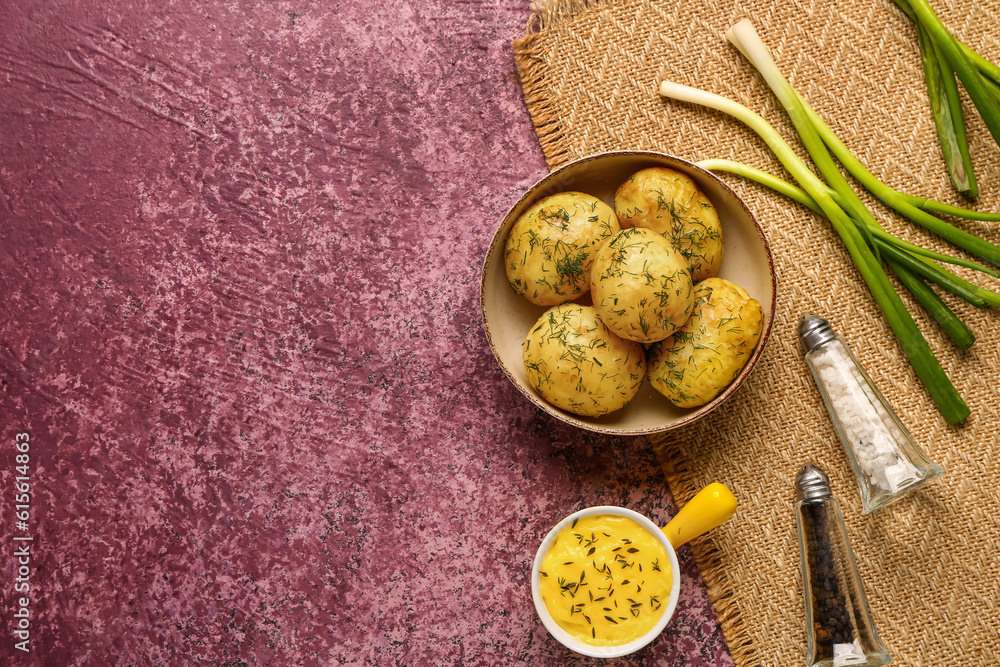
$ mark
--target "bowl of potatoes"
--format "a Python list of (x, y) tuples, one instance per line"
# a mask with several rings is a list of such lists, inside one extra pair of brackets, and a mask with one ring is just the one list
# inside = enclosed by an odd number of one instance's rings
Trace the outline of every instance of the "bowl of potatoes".
[(743, 383), (764, 351), (774, 318), (776, 281), (772, 256), (763, 231), (746, 205), (722, 180), (689, 161), (652, 151), (618, 151), (582, 158), (558, 168), (533, 185), (506, 214), (491, 243), (483, 266), (480, 299), (485, 334), (500, 367), (511, 381), (535, 406), (561, 420), (591, 431), (627, 435), (659, 433), (691, 423), (724, 402)]

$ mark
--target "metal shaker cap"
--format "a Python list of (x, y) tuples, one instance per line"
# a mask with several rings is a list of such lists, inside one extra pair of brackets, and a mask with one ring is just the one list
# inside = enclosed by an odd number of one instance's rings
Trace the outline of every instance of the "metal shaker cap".
[(832, 491), (830, 487), (830, 480), (824, 471), (815, 465), (810, 463), (803, 466), (796, 478), (795, 483), (796, 494), (797, 500), (817, 500), (832, 497)]
[(826, 320), (814, 314), (810, 313), (801, 318), (798, 329), (799, 335), (807, 351), (813, 350), (832, 339), (837, 335)]

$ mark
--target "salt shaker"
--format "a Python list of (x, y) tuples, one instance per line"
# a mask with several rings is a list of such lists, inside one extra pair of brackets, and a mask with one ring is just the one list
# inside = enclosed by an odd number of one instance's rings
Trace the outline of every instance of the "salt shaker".
[(809, 313), (799, 323), (799, 333), (805, 347), (805, 357), (815, 379), (839, 437), (843, 444), (859, 484), (865, 514), (915, 488), (921, 484), (944, 473), (943, 469), (924, 454), (847, 345), (823, 318)]
[(873, 621), (847, 535), (839, 502), (832, 493), (828, 478), (822, 470), (811, 464), (803, 467), (796, 479), (796, 513), (798, 526), (808, 639), (806, 667), (837, 667), (849, 665), (879, 665), (891, 663), (892, 659), (881, 641)]

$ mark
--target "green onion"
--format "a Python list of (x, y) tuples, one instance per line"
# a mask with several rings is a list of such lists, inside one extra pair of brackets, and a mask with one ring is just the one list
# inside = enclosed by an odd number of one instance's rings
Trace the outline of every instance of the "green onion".
[[(831, 222), (847, 249), (918, 377), (948, 423), (956, 423), (968, 417), (969, 409), (956, 390), (894, 288), (872, 249), (876, 244), (871, 228), (874, 218), (847, 183), (827, 149), (825, 141), (800, 97), (782, 75), (749, 21), (741, 21), (727, 33), (727, 37), (756, 66), (788, 113), (813, 161), (830, 183), (830, 187), (810, 170), (778, 133), (759, 116), (745, 107), (723, 97), (670, 82), (660, 84), (660, 95), (713, 108), (733, 116), (746, 124), (764, 140), (803, 189)], [(831, 186), (840, 196), (836, 201), (830, 192)], [(837, 201), (847, 205), (846, 211)]]
[(885, 254), (891, 259), (958, 296), (978, 308), (986, 307), (988, 301), (979, 294), (980, 288), (942, 269), (933, 263), (908, 254), (890, 246), (884, 249)]
[(895, 190), (878, 179), (857, 159), (824, 122), (802, 99), (796, 95), (826, 144), (845, 168), (867, 189), (884, 203), (906, 217), (951, 242), (996, 265), (1000, 265), (1000, 247), (986, 241), (954, 226), (916, 206), (913, 198)]
[(954, 73), (922, 25), (917, 23), (918, 40), (930, 104), (943, 155), (950, 178), (955, 189), (967, 197), (974, 198), (978, 195), (978, 187), (975, 180), (962, 112), (960, 96)]
[(939, 325), (948, 337), (961, 349), (967, 349), (975, 342), (975, 337), (968, 328), (937, 294), (919, 276), (890, 260), (888, 264), (900, 281), (911, 293), (924, 309)]
[(1000, 213), (996, 213), (975, 211), (953, 206), (937, 201), (919, 197), (899, 192), (898, 195), (905, 201), (915, 207), (918, 208), (972, 220), (991, 221), (1000, 221)]
[[(946, 161), (956, 188), (974, 197), (977, 191), (972, 180), (972, 189), (962, 188), (962, 172), (967, 171), (971, 176), (971, 163), (968, 159), (968, 147), (965, 139), (957, 88), (953, 77), (958, 77), (995, 141), (1000, 146), (1000, 69), (954, 37), (933, 10), (927, 0), (893, 0), (916, 25), (918, 41), (936, 125)], [(961, 157), (963, 165), (952, 162), (957, 157)], [(957, 148), (964, 152), (959, 156), (952, 151)]]
[[(953, 186), (964, 195), (973, 198), (979, 194), (973, 173), (958, 90), (954, 72), (917, 18), (916, 14), (906, 0), (893, 0), (915, 24), (930, 105), (942, 152)], [(963, 44), (963, 51), (968, 56), (973, 51)]]
[[(989, 61), (962, 42), (956, 39), (956, 41), (962, 51), (969, 60), (979, 71), (982, 76), (986, 78), (988, 83), (991, 81), (1000, 84), (1000, 67)], [(918, 17), (907, 0), (893, 0), (898, 7), (914, 22), (918, 22)]]

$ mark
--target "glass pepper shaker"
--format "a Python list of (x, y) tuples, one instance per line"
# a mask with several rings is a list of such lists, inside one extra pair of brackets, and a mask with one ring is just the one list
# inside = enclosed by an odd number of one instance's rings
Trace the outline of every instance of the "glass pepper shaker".
[(847, 345), (836, 333), (825, 319), (809, 313), (799, 323), (799, 333), (805, 347), (805, 356), (858, 481), (865, 514), (944, 473), (944, 469), (924, 454)]
[(815, 465), (804, 465), (795, 482), (797, 501), (795, 505), (798, 526), (808, 639), (806, 667), (839, 667), (849, 665), (881, 665), (893, 662), (875, 628), (847, 535), (839, 503), (832, 493), (827, 475)]

